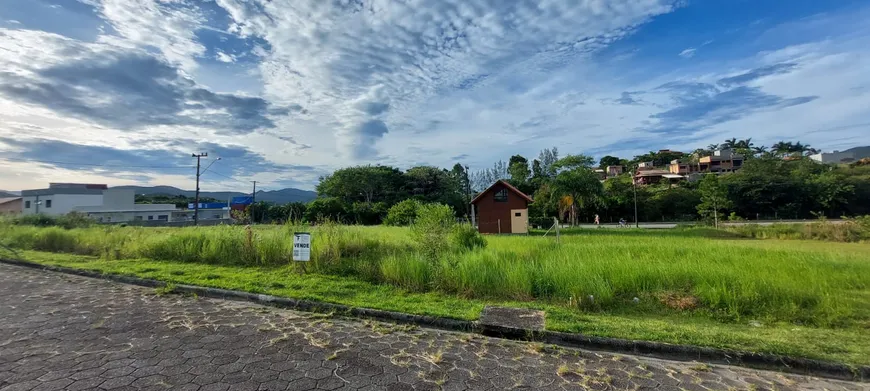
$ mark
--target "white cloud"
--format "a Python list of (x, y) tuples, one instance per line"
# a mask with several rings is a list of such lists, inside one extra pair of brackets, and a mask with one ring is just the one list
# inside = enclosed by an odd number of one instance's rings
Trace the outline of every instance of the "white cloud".
[[(171, 62), (190, 72), (197, 68), (196, 58), (205, 54), (205, 47), (197, 41), (195, 33), (206, 21), (194, 3), (183, 0), (85, 0), (97, 8), (104, 19), (111, 24), (115, 31), (129, 42), (144, 47), (155, 47)], [(105, 39), (112, 40), (114, 37), (103, 35)]]
[[(477, 3), (454, 1), (401, 3), (389, 1), (376, 1), (365, 6), (317, 1), (254, 1), (218, 0), (218, 4), (228, 11), (235, 23), (230, 30), (242, 36), (263, 37), (271, 46), (271, 51), (264, 59), (261, 69), (267, 92), (274, 100), (303, 102), (318, 122), (336, 127), (339, 146), (345, 155), (372, 159), (377, 153), (371, 144), (412, 130), (405, 127), (408, 119), (425, 115), (429, 100), (443, 92), (462, 87), (463, 83), (480, 75), (497, 75), (516, 71), (518, 66), (530, 69), (554, 66), (601, 47), (629, 33), (633, 27), (658, 14), (670, 11), (672, 6), (663, 1), (628, 1), (612, 4), (595, 1), (573, 5), (560, 1), (536, 2), (513, 2), (489, 1)], [(353, 108), (354, 103), (366, 98), (372, 88), (377, 88), (390, 110), (377, 117), (363, 114)]]
[[(723, 50), (733, 43), (725, 36), (707, 40), (687, 39), (683, 51), (662, 61), (646, 61), (643, 44), (617, 42), (651, 19), (673, 9), (669, 1), (637, 0), (568, 2), (563, 0), (397, 1), (237, 0), (81, 0), (93, 5), (108, 24), (96, 42), (77, 41), (56, 34), (0, 28), (0, 87), (12, 80), (37, 80), (44, 70), (100, 58), (107, 61), (133, 54), (163, 58), (189, 87), (231, 93), (239, 99), (256, 95), (266, 99), (250, 111), (228, 105), (201, 106), (191, 98), (177, 116), (188, 121), (171, 121), (158, 110), (133, 118), (112, 119), (70, 115), (70, 107), (42, 105), (0, 96), (0, 137), (46, 139), (126, 150), (138, 148), (182, 148), (165, 140), (198, 140), (225, 146), (243, 145), (273, 165), (304, 165), (326, 170), (363, 162), (390, 164), (405, 168), (418, 162), (450, 167), (457, 156), (477, 168), (517, 153), (534, 157), (539, 149), (556, 145), (566, 152), (616, 153), (625, 156), (652, 148), (689, 148), (733, 137), (751, 137), (762, 144), (795, 137), (822, 149), (852, 142), (867, 130), (870, 86), (867, 28), (839, 27), (849, 35), (826, 34), (839, 15), (813, 18), (811, 39), (783, 39), (793, 27), (774, 26), (754, 48), (766, 52), (738, 56)], [(292, 180), (314, 185), (317, 170), (250, 172), (259, 181), (281, 183)], [(698, 83), (715, 87), (684, 96), (657, 87), (673, 82)], [(29, 168), (12, 183), (30, 183), (57, 176), (45, 167)], [(253, 114), (262, 126), (241, 136), (226, 128)], [(91, 110), (103, 113), (112, 102), (110, 95), (90, 94)], [(155, 102), (132, 90), (124, 96), (128, 108)], [(185, 184), (189, 177), (154, 174), (150, 183)], [(93, 88), (73, 81), (59, 88)], [(142, 89), (160, 89), (166, 85), (153, 83)], [(271, 111), (271, 107), (284, 108), (288, 114)], [(214, 182), (234, 189), (239, 184)], [(0, 182), (12, 177), (0, 173)]]
[(680, 57), (687, 58), (692, 58), (695, 54), (697, 49), (693, 48), (689, 48), (684, 50), (678, 54)]
[(216, 59), (221, 62), (228, 63), (234, 63), (236, 60), (236, 56), (232, 55), (233, 54), (228, 54), (222, 51), (218, 50), (216, 55)]

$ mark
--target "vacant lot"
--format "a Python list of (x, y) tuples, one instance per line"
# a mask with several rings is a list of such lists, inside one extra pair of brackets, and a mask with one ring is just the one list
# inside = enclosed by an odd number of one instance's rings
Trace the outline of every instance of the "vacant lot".
[[(606, 336), (652, 340), (788, 354), (866, 364), (870, 363), (870, 343), (864, 338), (870, 326), (870, 244), (738, 239), (726, 233), (700, 229), (661, 232), (588, 230), (563, 233), (559, 244), (552, 236), (487, 236), (487, 247), (467, 251), (455, 246), (437, 258), (425, 257), (407, 228), (364, 227), (329, 225), (319, 227), (269, 226), (249, 230), (239, 227), (219, 227), (174, 229), (101, 227), (70, 230), (0, 225), (0, 242), (27, 251), (23, 254), (30, 260), (173, 281), (322, 300), (346, 304), (467, 319), (474, 319), (484, 304), (495, 303), (542, 308), (548, 312), (548, 328)], [(292, 231), (305, 230), (313, 232), (313, 258), (306, 275), (299, 275), (288, 263)]]

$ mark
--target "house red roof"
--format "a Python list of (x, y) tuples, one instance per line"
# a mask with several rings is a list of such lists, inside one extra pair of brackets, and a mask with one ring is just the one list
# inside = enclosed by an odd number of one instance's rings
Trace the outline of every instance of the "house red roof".
[(472, 205), (478, 202), (482, 197), (493, 189), (496, 185), (501, 184), (514, 193), (519, 196), (525, 199), (529, 202), (533, 202), (533, 199), (510, 184), (506, 181), (502, 180), (498, 180), (492, 185), (488, 188), (476, 196), (471, 202)]

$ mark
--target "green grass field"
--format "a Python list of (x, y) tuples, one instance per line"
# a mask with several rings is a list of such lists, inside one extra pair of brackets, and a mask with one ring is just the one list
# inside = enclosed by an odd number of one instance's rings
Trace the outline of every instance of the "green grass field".
[[(585, 230), (563, 232), (559, 245), (552, 236), (488, 236), (486, 248), (473, 250), (452, 249), (435, 260), (423, 257), (407, 228), (369, 227), (327, 225), (319, 227), (261, 226), (248, 233), (243, 227), (171, 228), (96, 227), (70, 230), (0, 225), (0, 242), (24, 250), (23, 255), (32, 261), (185, 283), (251, 291), (360, 306), (473, 320), (486, 303), (541, 308), (547, 312), (547, 328), (602, 336), (659, 341), (785, 354), (857, 364), (870, 364), (870, 244), (742, 239), (735, 234), (704, 229), (672, 230), (666, 232)], [(304, 229), (313, 232), (313, 258), (306, 275), (299, 275), (289, 263), (292, 231)]]

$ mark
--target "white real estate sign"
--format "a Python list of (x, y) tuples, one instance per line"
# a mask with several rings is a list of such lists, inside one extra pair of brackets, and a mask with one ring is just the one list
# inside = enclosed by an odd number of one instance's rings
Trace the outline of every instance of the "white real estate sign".
[(294, 233), (293, 246), (293, 261), (301, 261), (305, 262), (310, 261), (311, 245), (311, 238), (310, 233), (304, 232), (298, 232)]

